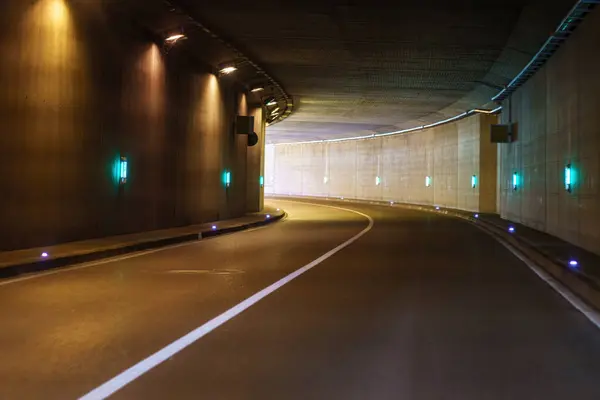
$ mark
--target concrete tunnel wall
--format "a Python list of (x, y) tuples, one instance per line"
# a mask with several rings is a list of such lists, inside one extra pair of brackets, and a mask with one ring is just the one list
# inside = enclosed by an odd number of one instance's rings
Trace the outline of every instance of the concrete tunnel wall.
[[(517, 124), (517, 135), (513, 143), (499, 145), (499, 209), (501, 216), (549, 233), (594, 252), (600, 254), (600, 55), (600, 11), (594, 10), (545, 65), (521, 88), (512, 95), (512, 100), (505, 101), (502, 122), (509, 123), (508, 109), (512, 107), (512, 121)], [(567, 192), (564, 183), (566, 164), (572, 164), (573, 179), (572, 192)], [(512, 186), (512, 176), (516, 171), (520, 187), (515, 191)]]
[[(109, 19), (98, 2), (67, 2), (63, 0), (3, 1), (0, 17), (0, 180), (0, 251), (53, 244), (96, 237), (179, 226), (238, 216), (263, 208), (260, 182), (263, 144), (248, 149), (246, 136), (232, 133), (235, 114), (257, 116), (257, 134), (264, 140), (264, 124), (262, 110), (248, 107), (243, 91), (234, 84), (203, 70), (175, 48), (167, 54), (128, 24)], [(119, 185), (114, 168), (121, 154), (128, 157), (129, 177), (124, 187)], [(221, 176), (226, 168), (233, 174), (230, 189), (224, 187)]]
[[(497, 116), (480, 114), (436, 127), (405, 134), (356, 140), (312, 143), (267, 145), (265, 160), (265, 194), (322, 196), (402, 202), (440, 206), (473, 211), (496, 212), (497, 149), (489, 140), (489, 126), (497, 121)], [(426, 188), (425, 181), (427, 176), (431, 176), (431, 186)], [(474, 174), (477, 179), (476, 187), (472, 188), (471, 179)], [(380, 177), (380, 184), (375, 180)]]

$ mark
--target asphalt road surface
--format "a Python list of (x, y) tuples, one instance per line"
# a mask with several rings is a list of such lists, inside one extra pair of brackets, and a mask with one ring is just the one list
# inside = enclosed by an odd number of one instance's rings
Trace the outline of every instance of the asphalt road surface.
[[(600, 331), (504, 247), (469, 223), (441, 216), (393, 207), (327, 203), (361, 212), (283, 201), (271, 202), (289, 213), (287, 220), (262, 228), (112, 260), (0, 283), (0, 399), (74, 399), (89, 394), (88, 399), (112, 394), (114, 399), (349, 399), (466, 400), (600, 399)], [(300, 269), (295, 279), (279, 281)]]

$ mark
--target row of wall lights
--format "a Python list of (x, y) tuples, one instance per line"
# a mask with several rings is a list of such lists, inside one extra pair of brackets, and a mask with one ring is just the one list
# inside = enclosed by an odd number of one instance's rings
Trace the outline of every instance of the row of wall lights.
[[(127, 183), (128, 173), (128, 164), (127, 157), (121, 155), (118, 162), (115, 167), (118, 180), (120, 185), (124, 185)], [(228, 188), (231, 186), (232, 180), (232, 173), (228, 170), (224, 170), (222, 177), (223, 184)], [(259, 176), (259, 184), (261, 188), (264, 187), (264, 176)]]
[[(472, 175), (471, 180), (471, 186), (472, 188), (476, 188), (477, 184), (477, 177), (476, 175)], [(425, 179), (425, 185), (426, 187), (430, 187), (432, 183), (432, 179), (431, 176), (426, 176)], [(381, 184), (381, 177), (377, 176), (375, 178), (375, 185), (378, 186)], [(328, 183), (329, 179), (327, 176), (324, 176), (323, 181), (324, 185)]]
[[(564, 187), (567, 192), (571, 193), (573, 188), (574, 172), (570, 163), (565, 166), (564, 171)], [(518, 172), (516, 170), (512, 175), (512, 185), (513, 191), (517, 191), (521, 185), (521, 178)]]

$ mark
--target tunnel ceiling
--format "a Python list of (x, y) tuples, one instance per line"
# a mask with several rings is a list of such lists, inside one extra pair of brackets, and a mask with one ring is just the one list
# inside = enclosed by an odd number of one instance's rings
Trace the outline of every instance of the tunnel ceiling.
[(345, 137), (393, 131), (433, 122), (462, 112), (473, 107), (490, 106), (489, 99), (525, 65), (572, 5), (573, 0), (541, 1), (513, 0), (496, 1), (440, 0), (416, 0), (388, 2), (356, 0), (341, 2), (322, 1), (282, 2), (271, 0), (247, 2), (224, 0), (211, 2), (188, 0), (179, 2), (191, 13), (237, 46), (279, 81), (295, 101), (294, 113), (287, 119), (268, 128), (268, 142), (285, 142)]

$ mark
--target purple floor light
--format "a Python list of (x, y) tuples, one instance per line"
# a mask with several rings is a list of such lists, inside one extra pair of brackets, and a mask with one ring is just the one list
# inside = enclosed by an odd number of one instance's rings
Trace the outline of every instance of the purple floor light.
[(266, 217), (268, 219), (270, 219), (271, 216), (269, 215), (271, 214), (267, 214)]
[(44, 258), (48, 257), (48, 253), (44, 252), (41, 254), (42, 259), (43, 258)]
[(569, 266), (573, 268), (579, 267), (578, 266), (578, 262), (575, 260), (570, 260), (569, 262)]
[(217, 226), (216, 225), (212, 225), (212, 230), (216, 230), (217, 228)]
[(440, 210), (440, 207), (438, 206), (435, 207), (436, 210)]
[(514, 233), (515, 232), (515, 228), (512, 226), (511, 225), (508, 229), (508, 230), (510, 233)]
[(479, 218), (479, 214), (475, 214), (474, 217), (475, 218)]

